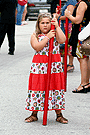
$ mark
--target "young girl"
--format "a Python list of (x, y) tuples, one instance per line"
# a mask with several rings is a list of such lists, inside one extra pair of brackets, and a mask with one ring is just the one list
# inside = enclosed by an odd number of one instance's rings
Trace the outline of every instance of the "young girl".
[[(54, 38), (53, 49), (52, 56), (51, 75), (50, 82), (50, 86), (48, 102), (48, 110), (55, 110), (55, 111), (57, 115), (56, 121), (63, 123), (68, 123), (68, 120), (62, 116), (61, 110), (64, 110), (65, 108), (64, 86), (64, 77), (61, 63), (61, 59), (60, 54), (59, 47), (58, 43), (62, 43), (65, 42), (66, 38), (64, 34), (60, 28), (59, 29), (58, 23), (56, 18), (53, 18), (53, 22), (50, 21), (52, 20), (51, 14), (49, 13), (42, 13), (40, 14), (39, 14), (36, 25), (36, 32), (32, 34), (31, 39), (31, 45), (36, 52), (33, 58), (31, 67), (29, 81), (28, 92), (28, 96), (26, 100), (27, 103), (26, 110), (32, 111), (32, 115), (25, 119), (25, 122), (29, 122), (36, 121), (38, 120), (37, 116), (37, 112), (40, 111), (44, 111), (44, 107), (45, 93), (47, 82), (47, 75), (48, 59), (49, 45), (49, 41), (53, 36)], [(51, 23), (55, 25), (56, 31), (53, 30), (49, 30), (51, 29)], [(55, 36), (56, 34), (56, 38)]]

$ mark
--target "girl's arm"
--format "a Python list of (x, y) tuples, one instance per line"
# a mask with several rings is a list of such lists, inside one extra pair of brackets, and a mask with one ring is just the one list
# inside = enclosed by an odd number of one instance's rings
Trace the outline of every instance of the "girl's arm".
[(73, 17), (70, 12), (71, 11), (65, 10), (65, 16), (69, 18), (72, 22), (76, 24), (80, 24), (82, 22), (84, 15), (84, 14), (87, 9), (87, 4), (86, 3), (82, 1), (83, 2), (80, 2), (78, 7), (76, 11), (76, 17)]
[(65, 42), (66, 38), (65, 34), (63, 32), (59, 26), (56, 18), (53, 18), (53, 22), (51, 22), (54, 26), (55, 24), (56, 32), (56, 40), (59, 41), (57, 42), (61, 44)]
[(59, 26), (57, 27), (56, 28), (56, 39), (60, 45), (61, 44), (64, 43), (66, 39), (66, 36), (65, 35)]
[(55, 31), (50, 31), (47, 35), (43, 40), (39, 42), (38, 39), (37, 39), (35, 34), (32, 34), (31, 37), (31, 44), (32, 48), (38, 52), (39, 51), (43, 49), (48, 42), (49, 39), (55, 36)]

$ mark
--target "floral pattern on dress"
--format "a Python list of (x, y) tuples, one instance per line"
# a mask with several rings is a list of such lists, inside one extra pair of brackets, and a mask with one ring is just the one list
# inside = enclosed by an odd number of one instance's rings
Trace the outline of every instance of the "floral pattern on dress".
[[(45, 91), (35, 91), (29, 90), (28, 93), (28, 98), (26, 100), (27, 104), (26, 105), (26, 110), (30, 110), (31, 111), (35, 110), (42, 111), (44, 110), (44, 105), (45, 95)], [(48, 106), (48, 110), (50, 110), (63, 109), (64, 111), (65, 107), (65, 101), (64, 90), (51, 90), (49, 91)], [(32, 99), (32, 103), (31, 101)]]
[[(40, 51), (35, 53), (36, 56), (38, 54), (43, 55), (47, 55), (48, 57), (49, 47), (49, 40), (48, 42), (44, 48)], [(56, 37), (54, 37), (53, 50), (52, 54), (60, 54), (60, 51), (58, 43), (56, 40)], [(45, 39), (45, 35), (38, 37), (39, 38), (38, 41), (41, 41), (44, 37)]]
[[(29, 88), (28, 93), (26, 100), (26, 108), (24, 109), (31, 111), (35, 110), (39, 111), (43, 111), (44, 109), (45, 92), (46, 91), (35, 90), (37, 91), (33, 90), (30, 90)], [(48, 110), (54, 110), (58, 109), (60, 110), (65, 109), (65, 100), (64, 89), (60, 89), (62, 90), (49, 90), (48, 105)], [(38, 63), (36, 60), (35, 63), (32, 63), (30, 73), (40, 75), (38, 74), (43, 74), (44, 77), (44, 74), (47, 74), (47, 71), (48, 63), (43, 63), (43, 60), (42, 63)], [(64, 75), (60, 73), (63, 72), (61, 61), (61, 57), (62, 56), (58, 55), (60, 57), (59, 61), (56, 61), (52, 62), (51, 67), (51, 74), (55, 74), (56, 73), (60, 74), (59, 79), (61, 78), (62, 80), (62, 75)], [(35, 57), (39, 55), (44, 55), (48, 56), (49, 48), (49, 40), (48, 42), (44, 48), (40, 51), (35, 53)], [(53, 57), (53, 59), (55, 55), (53, 54), (60, 54), (59, 45), (57, 41), (56, 42), (56, 38), (54, 38), (53, 49), (53, 53), (52, 51)], [(45, 35), (42, 34), (38, 36), (38, 41), (41, 41), (44, 37), (45, 39)], [(45, 58), (47, 58), (46, 56)]]
[[(31, 68), (30, 73), (37, 74), (47, 74), (48, 63), (33, 63), (31, 66)], [(58, 73), (63, 72), (62, 66), (61, 62), (53, 62), (51, 66), (51, 74), (54, 73)]]

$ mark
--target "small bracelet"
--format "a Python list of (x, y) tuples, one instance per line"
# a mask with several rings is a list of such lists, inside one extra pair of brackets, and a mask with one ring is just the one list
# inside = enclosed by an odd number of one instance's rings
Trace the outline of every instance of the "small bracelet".
[(45, 37), (49, 40), (49, 39), (46, 35)]

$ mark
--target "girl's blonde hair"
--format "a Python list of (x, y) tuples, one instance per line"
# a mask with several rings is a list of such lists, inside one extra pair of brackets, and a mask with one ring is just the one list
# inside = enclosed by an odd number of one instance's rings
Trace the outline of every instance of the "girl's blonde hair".
[(50, 13), (40, 13), (38, 16), (38, 18), (36, 23), (36, 27), (35, 34), (36, 32), (36, 37), (38, 37), (38, 35), (42, 33), (39, 27), (39, 23), (41, 22), (42, 18), (48, 18), (50, 21), (51, 23), (52, 17)]

